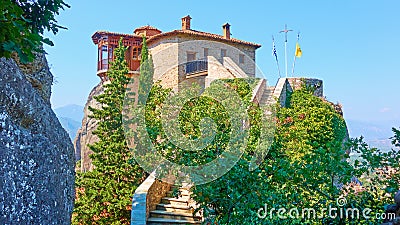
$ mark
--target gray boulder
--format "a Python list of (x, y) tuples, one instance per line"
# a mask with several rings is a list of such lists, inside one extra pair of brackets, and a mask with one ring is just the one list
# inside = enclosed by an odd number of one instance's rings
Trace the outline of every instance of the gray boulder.
[(74, 166), (75, 162), (73, 146), (66, 131), (62, 128), (56, 116), (51, 108), (50, 101), (51, 86), (53, 77), (49, 71), (46, 59), (43, 55), (38, 55), (38, 59), (26, 67), (21, 67), (12, 59), (0, 58), (0, 213), (0, 224), (70, 224), (74, 199)]

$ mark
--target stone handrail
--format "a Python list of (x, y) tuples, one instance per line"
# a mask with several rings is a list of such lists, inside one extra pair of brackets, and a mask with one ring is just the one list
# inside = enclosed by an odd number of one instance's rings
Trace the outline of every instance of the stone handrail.
[(155, 177), (156, 172), (152, 172), (148, 177), (136, 190), (132, 200), (131, 223), (131, 225), (145, 225), (150, 212), (151, 211), (156, 209), (156, 206), (171, 188), (171, 184), (159, 181)]
[(266, 80), (264, 79), (260, 79), (260, 80), (254, 89), (252, 94), (251, 101), (251, 102), (255, 103), (259, 103), (265, 90), (266, 86)]
[[(292, 91), (292, 90), (289, 83), (289, 86), (286, 78), (279, 78), (277, 84), (273, 93), (273, 101), (275, 101), (275, 99), (279, 101), (281, 105), (282, 106), (286, 105), (286, 104), (287, 91)], [(288, 89), (290, 90), (287, 90)]]
[(236, 78), (245, 78), (249, 76), (229, 57), (223, 57), (223, 65), (231, 71)]

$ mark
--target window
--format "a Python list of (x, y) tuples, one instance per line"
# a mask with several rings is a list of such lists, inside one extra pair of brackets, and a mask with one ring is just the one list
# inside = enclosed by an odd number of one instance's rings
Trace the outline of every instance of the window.
[(208, 48), (204, 48), (204, 58), (207, 58), (209, 50)]
[(109, 48), (109, 58), (112, 59), (113, 59), (113, 48), (111, 45)]
[(102, 48), (102, 57), (103, 61), (104, 59), (108, 59), (108, 49), (106, 45), (103, 45)]
[(244, 62), (244, 58), (245, 58), (243, 54), (239, 54), (239, 63), (243, 64)]
[(187, 62), (188, 62), (196, 60), (196, 53), (194, 52), (187, 52)]
[(134, 57), (131, 57), (135, 60), (139, 60), (139, 59), (141, 52), (141, 48), (133, 48), (133, 51), (132, 56)]
[(226, 57), (226, 49), (221, 49), (221, 58)]

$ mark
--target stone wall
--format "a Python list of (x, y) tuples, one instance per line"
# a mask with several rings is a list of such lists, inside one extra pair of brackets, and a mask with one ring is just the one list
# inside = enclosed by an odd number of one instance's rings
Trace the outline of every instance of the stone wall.
[[(319, 79), (311, 78), (280, 78), (278, 81), (274, 91), (273, 96), (276, 99), (280, 102), (281, 106), (285, 106), (286, 104), (286, 100), (288, 96), (288, 93), (299, 89), (303, 86), (303, 82), (306, 86), (310, 87), (315, 88), (314, 94), (315, 96), (323, 98), (323, 81)], [(335, 109), (340, 106), (338, 105), (334, 105)], [(337, 110), (340, 114), (341, 109)]]
[(289, 83), (286, 78), (280, 78), (277, 83), (274, 90), (273, 95), (273, 101), (277, 100), (280, 104), (282, 107), (286, 105), (286, 101), (288, 93), (293, 91)]
[[(255, 76), (256, 67), (255, 66), (255, 48), (253, 47), (235, 44), (233, 43), (229, 45), (225, 43), (207, 40), (198, 39), (194, 40), (193, 37), (182, 35), (177, 35), (179, 36), (164, 39), (158, 42), (149, 44), (149, 50), (153, 57), (155, 71), (154, 76), (155, 80), (159, 80), (161, 76), (172, 68), (178, 65), (184, 65), (187, 61), (187, 53), (191, 53), (195, 54), (195, 60), (205, 59), (204, 50), (206, 47), (208, 50), (208, 56), (214, 56), (222, 65), (224, 61), (221, 55), (221, 49), (226, 50), (226, 57), (229, 57), (233, 63), (237, 65), (243, 72), (247, 76)], [(244, 55), (244, 63), (239, 63), (239, 55)]]
[(178, 90), (179, 76), (178, 78), (179, 68), (180, 67), (176, 66), (174, 67), (162, 74), (162, 76), (158, 79), (155, 81), (159, 80), (161, 81), (160, 83), (163, 88), (170, 88), (174, 91), (177, 92)]
[(318, 97), (324, 97), (323, 92), (323, 81), (319, 79), (311, 78), (287, 78), (292, 90), (297, 90), (301, 88), (303, 84), (308, 87), (315, 88), (314, 95)]
[[(205, 40), (194, 40), (193, 37), (183, 36), (178, 36), (178, 64), (187, 63), (187, 52), (195, 53), (196, 57), (196, 60), (201, 59), (205, 59), (206, 57), (204, 54), (204, 48), (208, 48), (208, 56), (212, 56), (217, 59), (223, 64), (223, 58), (221, 55), (221, 51), (222, 49), (226, 50), (226, 57), (231, 58), (234, 63), (238, 65), (248, 76), (255, 76), (255, 49), (246, 46), (238, 45), (229, 45), (225, 43), (215, 41)], [(239, 63), (239, 57), (240, 53), (244, 55), (244, 63)]]
[(171, 188), (171, 184), (162, 182), (156, 179), (153, 172), (136, 190), (132, 200), (131, 223), (131, 225), (142, 225), (146, 224), (147, 219), (149, 216), (150, 211), (155, 210), (156, 206)]
[(266, 80), (264, 79), (260, 79), (258, 83), (254, 89), (252, 95), (251, 100), (253, 103), (260, 104), (263, 94), (266, 88)]
[[(74, 198), (74, 170), (75, 160), (73, 147), (68, 135), (62, 127), (52, 109), (49, 101), (52, 79), (52, 75), (48, 70), (47, 62), (43, 59), (38, 59), (40, 65), (36, 65), (34, 61), (29, 68), (20, 69), (13, 59), (0, 58), (0, 213), (0, 224), (53, 224), (57, 225), (70, 224)], [(40, 82), (38, 86), (35, 81)]]
[[(236, 78), (245, 78), (249, 76), (239, 67), (237, 63), (236, 63), (229, 57), (223, 57), (223, 63), (224, 67), (226, 67), (235, 77)], [(251, 75), (254, 77), (254, 74)]]
[(208, 56), (208, 75), (205, 79), (205, 87), (209, 87), (212, 81), (216, 80), (217, 79), (224, 79), (235, 78), (235, 76), (220, 63), (216, 58), (212, 56)]
[[(170, 77), (169, 75), (163, 75), (169, 72), (173, 73), (173, 69), (178, 65), (178, 40), (175, 38), (168, 38), (170, 39), (165, 39), (158, 43), (157, 44), (149, 45), (149, 51), (152, 56), (153, 60), (154, 68), (154, 77), (153, 75), (154, 80), (164, 80), (163, 76)], [(175, 75), (176, 77), (176, 72)]]

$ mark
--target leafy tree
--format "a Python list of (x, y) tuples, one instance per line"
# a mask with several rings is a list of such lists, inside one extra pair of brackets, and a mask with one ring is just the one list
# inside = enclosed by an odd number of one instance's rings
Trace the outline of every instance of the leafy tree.
[(43, 43), (53, 46), (53, 44), (49, 39), (44, 37), (43, 34), (45, 30), (50, 31), (56, 34), (60, 28), (66, 29), (58, 24), (54, 16), (59, 14), (60, 9), (64, 9), (64, 7), (70, 7), (62, 0), (47, 0), (49, 1), (36, 0), (32, 1), (28, 0), (3, 0), (0, 5), (1, 14), (0, 15), (0, 57), (10, 57), (13, 52), (16, 52), (23, 63), (33, 60), (34, 56), (34, 52), (41, 52), (43, 51), (41, 47)]
[(394, 135), (391, 139), (392, 141), (392, 144), (396, 147), (400, 147), (400, 130), (396, 129), (397, 128), (392, 128), (393, 133), (394, 131)]
[(145, 105), (146, 103), (147, 98), (151, 90), (153, 83), (154, 66), (151, 54), (149, 54), (147, 45), (146, 38), (147, 37), (143, 36), (141, 54), (141, 58), (139, 83), (138, 100), (139, 104)]
[[(201, 123), (204, 118), (211, 118), (215, 124), (215, 136), (206, 148), (199, 152), (187, 151), (169, 140), (161, 122), (160, 109), (164, 107), (163, 102), (175, 94), (168, 89), (163, 89), (159, 84), (155, 84), (149, 93), (146, 84), (139, 84), (139, 104), (145, 104), (145, 114), (146, 130), (154, 146), (161, 155), (173, 162), (185, 165), (202, 165), (220, 156), (223, 151), (230, 151), (227, 147), (232, 129), (228, 113), (220, 103), (207, 96), (207, 92), (220, 88), (217, 83), (221, 82), (235, 90), (247, 105), (250, 122), (249, 140), (242, 156), (233, 168), (223, 176), (207, 184), (197, 185), (193, 188), (193, 196), (206, 216), (206, 223), (219, 224), (373, 224), (383, 221), (372, 217), (377, 213), (383, 213), (385, 204), (391, 203), (391, 196), (398, 187), (399, 181), (399, 171), (382, 177), (378, 172), (383, 168), (399, 168), (400, 156), (395, 152), (383, 153), (376, 149), (370, 148), (360, 139), (352, 140), (348, 143), (344, 143), (347, 138), (346, 126), (344, 120), (328, 102), (312, 95), (313, 89), (304, 88), (291, 94), (285, 108), (277, 107), (276, 121), (277, 127), (273, 144), (265, 161), (253, 171), (249, 170), (252, 159), (258, 150), (257, 145), (261, 142), (260, 135), (261, 120), (264, 115), (259, 107), (249, 102), (251, 91), (254, 88), (250, 82), (239, 79), (232, 80), (216, 81), (204, 95), (187, 101), (180, 111), (179, 118), (179, 128), (185, 137), (192, 141), (200, 138), (205, 130)], [(352, 207), (362, 210), (368, 208), (375, 213), (369, 218), (331, 218), (321, 210), (337, 206), (337, 198), (345, 196), (348, 202), (342, 207)], [(265, 205), (271, 208), (299, 209), (310, 208), (315, 209), (315, 217), (307, 218), (291, 218), (287, 215), (279, 216), (272, 214), (265, 218), (260, 218), (258, 214)], [(353, 162), (349, 160), (348, 151), (361, 153), (360, 159)], [(152, 74), (151, 63), (146, 70), (146, 62), (142, 62), (141, 74)], [(395, 131), (394, 144), (398, 143), (399, 135)], [(358, 186), (356, 177), (363, 181), (363, 187)], [(141, 77), (141, 82), (145, 80), (151, 81), (148, 77)], [(135, 134), (140, 138), (141, 134)]]
[(118, 48), (115, 51), (115, 57), (107, 74), (110, 79), (110, 83), (104, 85), (104, 93), (94, 98), (103, 106), (99, 109), (89, 108), (92, 113), (92, 117), (98, 121), (98, 127), (93, 133), (98, 136), (99, 141), (89, 146), (93, 153), (90, 157), (94, 166), (93, 171), (77, 174), (77, 196), (75, 206), (73, 221), (74, 224), (130, 224), (130, 217), (131, 199), (137, 186), (143, 181), (145, 175), (141, 168), (131, 159), (131, 153), (127, 145), (124, 132), (122, 113), (126, 87), (129, 82), (128, 71), (127, 65), (125, 59), (125, 53), (126, 49), (120, 39)]
[[(188, 140), (195, 140), (201, 137), (203, 132), (201, 122), (205, 118), (209, 118), (213, 120), (215, 124), (215, 135), (213, 139), (205, 148), (200, 151), (190, 151), (186, 149), (178, 147), (175, 142), (171, 142), (159, 125), (157, 129), (151, 129), (149, 133), (159, 153), (169, 160), (181, 165), (201, 165), (209, 162), (219, 156), (225, 151), (229, 151), (228, 144), (232, 130), (232, 125), (229, 117), (229, 113), (224, 108), (221, 103), (208, 96), (208, 94), (227, 90), (221, 90), (221, 83), (228, 86), (240, 96), (248, 107), (248, 111), (250, 115), (251, 133), (245, 154), (233, 168), (227, 174), (216, 181), (205, 185), (196, 186), (194, 191), (195, 199), (202, 205), (206, 215), (209, 216), (208, 210), (210, 205), (219, 216), (224, 215), (224, 218), (219, 218), (215, 220), (219, 222), (235, 223), (235, 220), (228, 219), (239, 211), (243, 217), (255, 208), (255, 204), (251, 207), (241, 204), (249, 199), (249, 195), (257, 195), (253, 190), (257, 185), (258, 180), (249, 169), (249, 164), (258, 143), (259, 129), (259, 120), (262, 114), (259, 108), (249, 102), (254, 87), (257, 83), (256, 80), (234, 79), (230, 80), (216, 81), (212, 83), (210, 88), (205, 90), (202, 96), (187, 101), (179, 113), (179, 128)], [(153, 118), (147, 116), (151, 115), (146, 113), (146, 117), (146, 121), (157, 121)], [(189, 89), (191, 91), (198, 92), (195, 86)]]
[[(312, 90), (304, 88), (291, 94), (289, 99), (287, 108), (277, 108), (277, 128), (274, 142), (268, 154), (267, 158), (257, 170), (249, 173), (248, 166), (252, 151), (247, 151), (235, 167), (221, 178), (213, 182), (194, 187), (194, 197), (212, 223), (226, 224), (376, 224), (383, 221), (375, 218), (376, 214), (384, 212), (384, 206), (392, 201), (391, 197), (399, 187), (399, 170), (386, 173), (391, 176), (382, 175), (380, 171), (387, 172), (384, 168), (399, 168), (400, 156), (396, 151), (383, 153), (376, 149), (370, 148), (361, 140), (353, 140), (345, 146), (344, 141), (346, 137), (346, 127), (343, 119), (330, 104), (312, 95)], [(327, 214), (323, 214), (320, 210), (338, 206), (336, 201), (342, 196), (346, 197), (348, 203), (343, 208), (356, 208), (361, 211), (367, 208), (372, 209), (371, 218), (331, 217)], [(316, 210), (316, 218), (299, 217), (291, 218), (288, 213), (278, 217), (278, 213), (270, 214), (271, 208), (299, 209), (311, 208)], [(361, 160), (352, 165), (346, 152), (348, 149), (361, 154)], [(261, 218), (256, 214), (260, 208), (267, 218)], [(360, 178), (364, 186), (359, 186), (355, 177)], [(393, 138), (398, 141), (398, 136)]]

